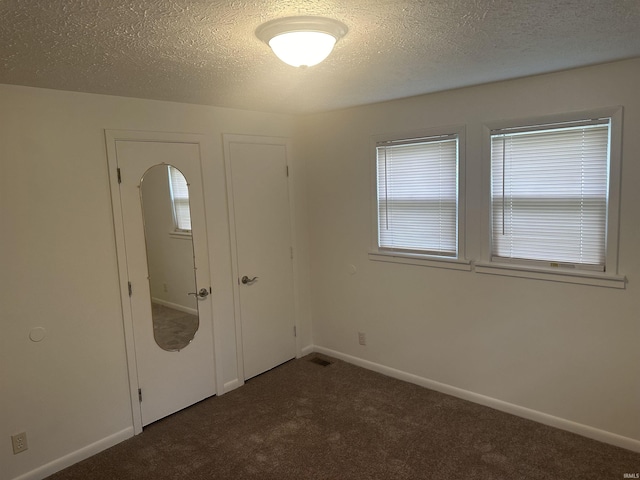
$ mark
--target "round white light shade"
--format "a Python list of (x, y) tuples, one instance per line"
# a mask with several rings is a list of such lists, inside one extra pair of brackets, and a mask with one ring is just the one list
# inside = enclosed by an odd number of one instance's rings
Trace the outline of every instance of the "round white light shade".
[(338, 21), (321, 17), (288, 17), (270, 21), (260, 26), (256, 31), (256, 36), (269, 45), (277, 56), (284, 62), (295, 67), (316, 65), (324, 60), (331, 52), (338, 39), (345, 35), (348, 29), (345, 25)]
[(269, 41), (269, 45), (278, 58), (290, 65), (295, 67), (316, 65), (324, 60), (331, 52), (336, 42), (335, 38), (329, 34), (312, 31), (297, 31), (295, 32), (284, 33), (274, 37)]

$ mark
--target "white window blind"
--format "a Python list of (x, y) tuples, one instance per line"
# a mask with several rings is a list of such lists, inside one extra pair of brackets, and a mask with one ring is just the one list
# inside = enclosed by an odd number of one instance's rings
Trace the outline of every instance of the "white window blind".
[(432, 255), (452, 257), (457, 257), (458, 139), (456, 135), (377, 143), (378, 244), (381, 249), (406, 251)]
[(189, 192), (186, 179), (180, 171), (172, 166), (168, 166), (171, 197), (173, 208), (175, 227), (177, 231), (191, 232), (191, 221), (189, 201)]
[(492, 260), (520, 263), (541, 263), (548, 266), (561, 266), (586, 269), (605, 270), (609, 156), (610, 118), (565, 124), (497, 130), (491, 131), (492, 211)]

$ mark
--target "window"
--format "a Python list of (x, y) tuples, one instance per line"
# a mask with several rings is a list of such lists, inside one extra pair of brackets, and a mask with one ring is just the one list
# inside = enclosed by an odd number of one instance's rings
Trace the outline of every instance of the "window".
[[(373, 260), (390, 261), (389, 257), (410, 257), (457, 262), (461, 256), (459, 220), (460, 216), (459, 181), (461, 142), (462, 129), (454, 129), (453, 133), (377, 140), (376, 145), (376, 186), (375, 199), (377, 231), (376, 252), (369, 255)], [(416, 263), (402, 261), (399, 263)]]
[(610, 111), (605, 115), (584, 116), (578, 119), (517, 125), (490, 129), (490, 263), (477, 270), (483, 273), (492, 273), (481, 269), (490, 265), (560, 273), (568, 275), (615, 276), (617, 272), (617, 234), (620, 157), (619, 143), (621, 110)]
[(191, 232), (191, 221), (189, 201), (189, 193), (187, 181), (181, 172), (173, 166), (168, 166), (170, 192), (173, 210), (174, 223), (176, 232)]
[(491, 135), (492, 203), (492, 257), (503, 261), (518, 260), (529, 260), (575, 267), (605, 270), (606, 215), (608, 192), (609, 118), (567, 126), (527, 127), (523, 129), (494, 130)]

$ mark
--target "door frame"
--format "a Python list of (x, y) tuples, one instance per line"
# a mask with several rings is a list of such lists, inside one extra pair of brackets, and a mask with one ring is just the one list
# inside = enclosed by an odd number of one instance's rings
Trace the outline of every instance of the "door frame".
[[(126, 355), (133, 426), (136, 435), (142, 432), (143, 427), (142, 420), (141, 406), (138, 395), (139, 384), (134, 336), (132, 312), (128, 288), (127, 257), (121, 199), (118, 178), (118, 169), (116, 143), (120, 141), (130, 141), (168, 143), (182, 143), (197, 144), (199, 148), (201, 178), (203, 182), (203, 189), (207, 242), (208, 251), (212, 252), (212, 222), (208, 221), (207, 214), (207, 193), (204, 184), (203, 161), (211, 158), (211, 145), (204, 135), (184, 133), (135, 131), (105, 129), (105, 138), (112, 207), (120, 292)], [(212, 312), (212, 317), (199, 320), (211, 322), (214, 359), (214, 382), (216, 394), (224, 392), (221, 354), (222, 350), (218, 334), (220, 328)], [(210, 278), (213, 277), (213, 262), (210, 253), (209, 258)], [(215, 287), (211, 299), (215, 301)], [(210, 285), (214, 285), (212, 278)]]
[(296, 358), (301, 358), (302, 350), (299, 323), (301, 316), (299, 297), (299, 288), (298, 265), (299, 252), (296, 233), (294, 200), (292, 143), (290, 138), (239, 134), (223, 134), (224, 163), (225, 165), (227, 204), (229, 219), (229, 228), (233, 282), (234, 310), (234, 319), (236, 334), (236, 348), (238, 371), (238, 386), (245, 384), (244, 361), (240, 300), (240, 289), (238, 281), (240, 272), (238, 267), (236, 230), (233, 185), (231, 167), (230, 144), (235, 143), (258, 144), (285, 146), (286, 162), (288, 173), (287, 182), (289, 205), (290, 235), (293, 252), (292, 264), (294, 315), (294, 327), (296, 331), (295, 342)]

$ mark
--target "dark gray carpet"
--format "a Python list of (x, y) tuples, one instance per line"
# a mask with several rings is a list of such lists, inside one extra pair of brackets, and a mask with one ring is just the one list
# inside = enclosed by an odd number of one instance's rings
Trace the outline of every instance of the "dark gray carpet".
[(143, 433), (49, 478), (53, 480), (72, 479), (194, 479), (292, 479), (430, 479), (434, 480), (543, 479), (624, 479), (624, 474), (640, 472), (640, 454), (618, 448), (406, 383), (334, 359), (329, 366), (322, 366), (310, 361), (313, 355), (288, 363), (251, 380), (244, 386), (223, 396), (211, 398), (145, 428)]

